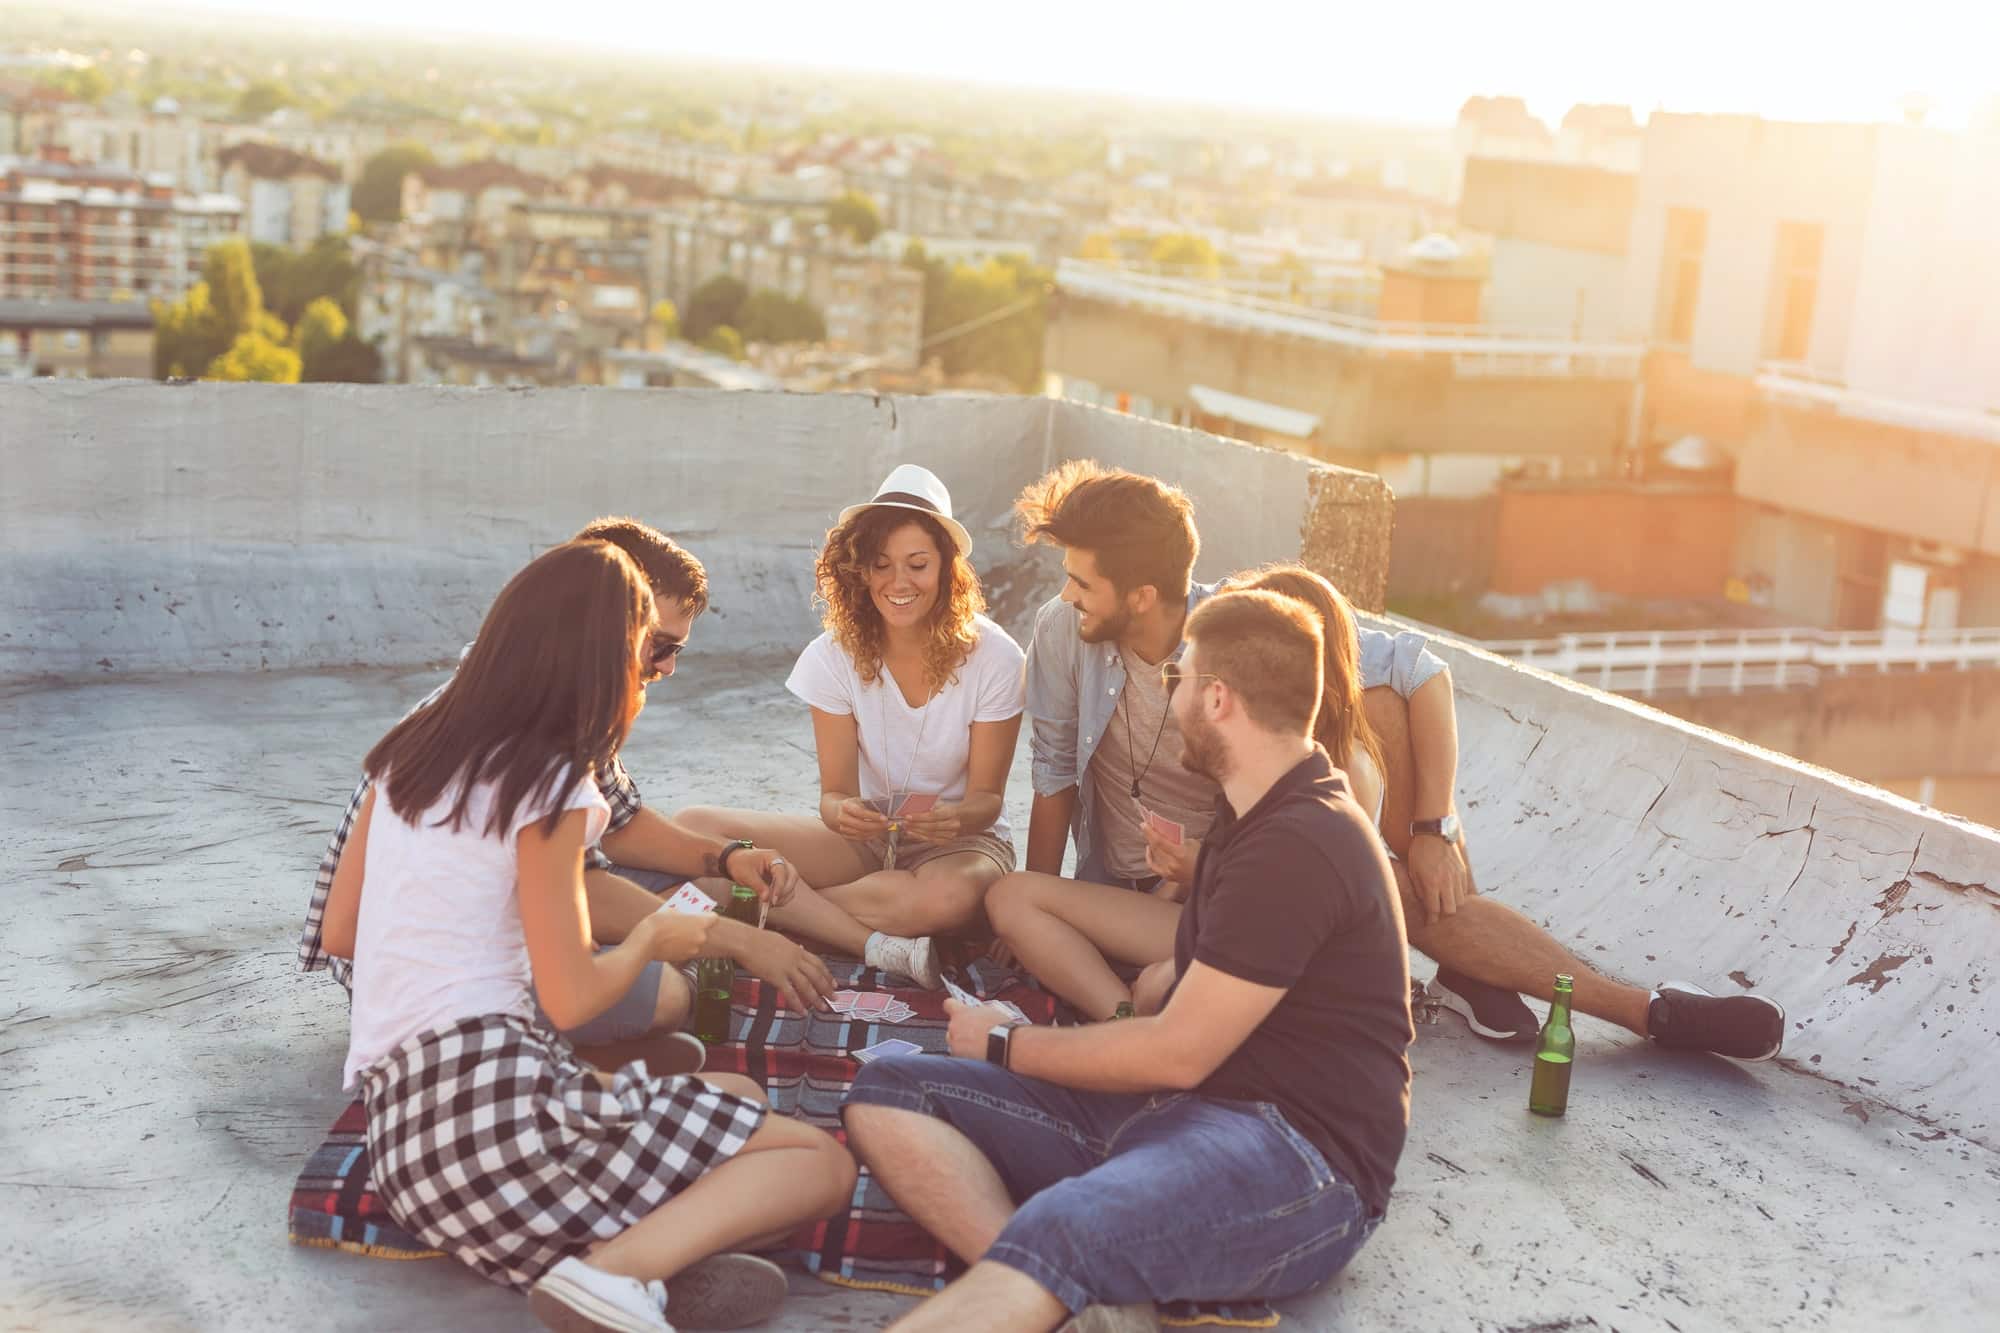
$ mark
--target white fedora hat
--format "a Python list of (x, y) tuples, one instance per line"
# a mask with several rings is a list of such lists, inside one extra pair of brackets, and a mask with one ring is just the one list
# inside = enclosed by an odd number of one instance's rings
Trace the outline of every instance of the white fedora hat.
[(950, 495), (943, 483), (928, 469), (915, 464), (903, 464), (896, 467), (882, 483), (872, 501), (843, 508), (838, 517), (838, 523), (844, 524), (863, 510), (876, 506), (907, 509), (928, 515), (938, 521), (951, 535), (962, 554), (969, 556), (973, 542), (969, 531), (953, 517)]

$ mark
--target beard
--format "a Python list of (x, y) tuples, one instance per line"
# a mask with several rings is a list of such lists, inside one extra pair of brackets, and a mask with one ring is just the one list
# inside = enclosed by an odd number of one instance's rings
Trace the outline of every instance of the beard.
[(1233, 768), (1220, 730), (1211, 722), (1199, 717), (1191, 717), (1182, 723), (1180, 728), (1183, 746), (1180, 761), (1182, 767), (1192, 774), (1209, 779), (1219, 785), (1226, 780)]
[(1101, 619), (1095, 627), (1087, 630), (1082, 627), (1080, 614), (1079, 634), (1083, 642), (1093, 644), (1116, 641), (1124, 635), (1131, 623), (1132, 615), (1129, 609), (1122, 606), (1116, 612)]

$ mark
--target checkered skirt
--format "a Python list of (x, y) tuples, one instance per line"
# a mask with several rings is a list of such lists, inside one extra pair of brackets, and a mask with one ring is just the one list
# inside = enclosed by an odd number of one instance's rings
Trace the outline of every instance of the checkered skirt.
[(362, 1075), (373, 1180), (391, 1218), (420, 1240), (450, 1254), (491, 1280), (524, 1290), (555, 1264), (625, 1230), (742, 1148), (767, 1113), (762, 1104), (711, 1088), (695, 1077), (652, 1078), (638, 1062), (618, 1070), (608, 1091), (562, 1039), (526, 1019), (487, 1014), (417, 1035)]

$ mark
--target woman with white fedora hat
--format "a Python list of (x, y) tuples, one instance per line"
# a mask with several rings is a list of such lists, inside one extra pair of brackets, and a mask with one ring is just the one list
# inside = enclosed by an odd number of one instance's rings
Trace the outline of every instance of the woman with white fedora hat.
[(811, 707), (822, 789), (818, 818), (701, 807), (679, 816), (689, 827), (779, 850), (807, 883), (771, 922), (937, 990), (942, 981), (933, 937), (979, 921), (985, 891), (1016, 864), (1002, 801), (1024, 707), (1024, 651), (984, 612), (984, 597), (969, 558), (972, 536), (953, 516), (948, 489), (926, 468), (904, 463), (892, 471), (871, 500), (842, 510), (818, 557), (816, 573), (825, 631), (803, 651), (786, 686)]

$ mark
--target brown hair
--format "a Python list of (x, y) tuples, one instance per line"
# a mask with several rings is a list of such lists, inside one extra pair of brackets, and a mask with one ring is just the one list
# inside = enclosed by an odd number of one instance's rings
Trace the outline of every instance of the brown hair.
[(1231, 590), (1264, 590), (1299, 600), (1311, 608), (1320, 618), (1324, 644), (1323, 691), (1314, 733), (1316, 739), (1338, 766), (1345, 768), (1353, 762), (1357, 750), (1369, 756), (1379, 777), (1386, 781), (1387, 771), (1380, 748), (1363, 711), (1357, 624), (1348, 601), (1327, 579), (1299, 564), (1275, 564), (1232, 577), (1228, 585)]
[(1024, 488), (1014, 505), (1029, 542), (1045, 540), (1091, 553), (1100, 571), (1121, 595), (1142, 586), (1153, 585), (1163, 603), (1178, 605), (1186, 599), (1199, 544), (1191, 502), (1182, 490), (1150, 477), (1106, 468), (1091, 460), (1072, 460)]
[(708, 608), (709, 593), (705, 570), (698, 558), (659, 530), (631, 517), (602, 516), (583, 527), (573, 541), (606, 541), (624, 551), (640, 568), (658, 601), (679, 603), (697, 616)]
[(865, 508), (829, 531), (816, 565), (817, 595), (824, 602), (823, 625), (852, 660), (862, 682), (872, 682), (879, 677), (886, 629), (868, 591), (869, 573), (891, 535), (905, 526), (917, 524), (930, 536), (940, 555), (939, 588), (924, 655), (926, 682), (934, 692), (950, 682), (978, 640), (975, 617), (987, 607), (975, 569), (944, 527), (931, 516), (910, 509), (878, 505)]
[(1317, 617), (1298, 600), (1267, 591), (1229, 591), (1205, 600), (1188, 619), (1184, 634), (1198, 648), (1201, 673), (1221, 679), (1238, 696), (1252, 721), (1269, 731), (1311, 736), (1322, 692), (1322, 634)]
[(622, 550), (602, 541), (565, 543), (546, 552), (520, 571), (497, 596), (458, 670), (433, 701), (398, 723), (370, 750), (364, 765), (371, 779), (385, 782), (390, 808), (408, 823), (446, 797), (456, 779), (464, 778), (444, 823), (455, 831), (463, 827), (474, 784), (490, 780), (498, 789), (483, 835), (506, 830), (522, 802), (546, 800), (556, 783), (592, 774), (614, 757), (633, 713), (639, 684), (637, 644), (655, 620), (654, 599), (638, 566)]

